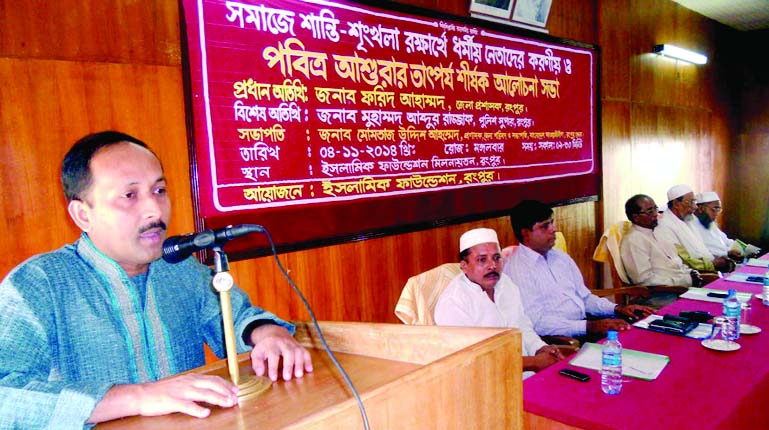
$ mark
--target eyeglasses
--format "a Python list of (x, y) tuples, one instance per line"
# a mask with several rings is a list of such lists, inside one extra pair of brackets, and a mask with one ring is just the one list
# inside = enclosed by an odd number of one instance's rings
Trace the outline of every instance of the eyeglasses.
[(691, 206), (695, 206), (697, 204), (697, 200), (695, 199), (685, 199), (680, 201), (685, 205)]
[(657, 207), (653, 207), (642, 211), (638, 211), (637, 214), (640, 215), (649, 215), (649, 216), (653, 215), (657, 215), (659, 212), (659, 208)]

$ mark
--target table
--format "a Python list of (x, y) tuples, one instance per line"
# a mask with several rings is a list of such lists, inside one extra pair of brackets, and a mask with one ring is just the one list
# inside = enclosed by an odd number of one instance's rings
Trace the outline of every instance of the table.
[[(568, 365), (568, 359), (547, 368), (524, 382), (524, 428), (571, 429), (748, 429), (769, 428), (769, 306), (764, 306), (758, 298), (750, 298), (752, 308), (749, 323), (761, 328), (762, 332), (752, 335), (742, 335), (738, 341), (741, 350), (730, 352), (713, 351), (703, 347), (699, 340), (653, 332), (637, 328), (620, 333), (620, 341), (625, 348), (667, 355), (671, 361), (654, 382), (626, 378), (621, 392), (618, 396), (606, 395), (601, 391), (599, 372), (587, 369), (575, 368), (591, 375), (591, 380), (583, 383), (560, 376), (557, 372)], [(715, 315), (722, 314), (722, 304), (684, 299), (680, 299), (658, 312), (677, 314), (685, 310), (703, 310)], [(719, 279), (709, 284), (707, 288), (726, 290), (732, 288), (743, 292), (760, 293), (762, 286)], [(764, 274), (765, 268), (743, 266), (737, 270), (746, 273)]]

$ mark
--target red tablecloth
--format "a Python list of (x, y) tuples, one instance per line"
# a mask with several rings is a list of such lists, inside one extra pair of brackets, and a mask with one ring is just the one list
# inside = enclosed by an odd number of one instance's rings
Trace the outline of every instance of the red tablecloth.
[[(587, 369), (575, 368), (591, 375), (591, 380), (585, 383), (565, 378), (557, 373), (561, 368), (568, 367), (568, 359), (547, 368), (524, 382), (524, 411), (575, 426), (592, 429), (769, 429), (769, 306), (765, 306), (754, 296), (750, 301), (752, 308), (749, 323), (761, 328), (762, 332), (752, 335), (742, 335), (738, 341), (741, 347), (738, 351), (728, 352), (713, 351), (702, 346), (699, 340), (653, 332), (637, 328), (620, 333), (620, 341), (625, 348), (667, 355), (671, 360), (656, 380), (649, 382), (626, 377), (621, 394), (614, 396), (601, 392), (599, 372)], [(684, 310), (705, 310), (714, 315), (721, 315), (722, 304), (680, 299), (658, 312), (677, 314)], [(762, 286), (721, 280), (708, 284), (707, 288), (759, 293)], [(738, 271), (749, 273), (763, 274), (767, 269), (745, 266)]]

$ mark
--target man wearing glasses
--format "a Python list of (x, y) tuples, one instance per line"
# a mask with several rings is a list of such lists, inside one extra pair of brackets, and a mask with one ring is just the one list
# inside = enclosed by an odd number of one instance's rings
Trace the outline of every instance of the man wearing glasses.
[(741, 261), (747, 254), (749, 256), (758, 253), (760, 249), (752, 245), (746, 244), (740, 241), (729, 238), (726, 234), (721, 231), (715, 221), (722, 209), (720, 198), (716, 192), (712, 191), (708, 191), (697, 195), (697, 207), (692, 218), (687, 221), (693, 230), (697, 232), (710, 252), (714, 255), (725, 255), (737, 261)]
[(625, 205), (626, 216), (633, 224), (630, 231), (625, 235), (621, 243), (621, 258), (628, 276), (634, 284), (649, 286), (657, 286), (662, 285), (696, 287), (702, 286), (704, 282), (698, 271), (688, 268), (678, 255), (675, 245), (660, 235), (657, 230), (658, 220), (658, 209), (653, 199), (647, 195), (639, 194), (629, 198)]
[(670, 188), (667, 193), (668, 203), (668, 210), (660, 217), (658, 229), (656, 233), (675, 244), (679, 255), (686, 265), (696, 270), (711, 272), (732, 272), (737, 264), (729, 258), (724, 254), (714, 255), (708, 249), (699, 234), (687, 223), (688, 219), (693, 217), (697, 202), (692, 189), (687, 185), (682, 184)]

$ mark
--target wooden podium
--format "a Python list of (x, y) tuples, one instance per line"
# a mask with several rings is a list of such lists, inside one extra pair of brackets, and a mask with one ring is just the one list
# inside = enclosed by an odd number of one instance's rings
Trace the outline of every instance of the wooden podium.
[[(471, 328), (342, 322), (321, 322), (320, 326), (329, 345), (352, 380), (365, 406), (371, 429), (383, 430), (398, 429), (522, 429), (521, 337), (516, 329)], [(323, 349), (311, 323), (297, 323), (296, 337), (312, 354), (314, 371), (300, 379), (276, 382), (262, 395), (232, 408), (214, 408), (209, 418), (199, 419), (179, 414), (156, 417), (132, 417), (99, 424), (96, 429), (260, 429), (363, 429), (363, 422), (356, 402), (340, 374)], [(192, 371), (228, 377), (226, 362), (222, 360)], [(239, 359), (241, 373), (252, 373), (248, 354), (240, 354)]]

